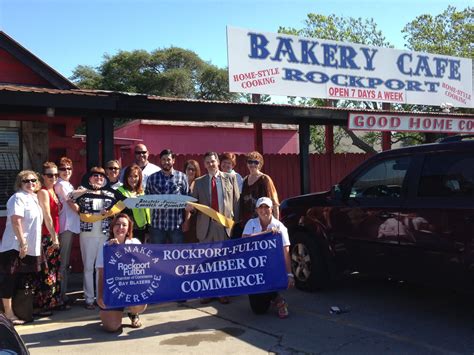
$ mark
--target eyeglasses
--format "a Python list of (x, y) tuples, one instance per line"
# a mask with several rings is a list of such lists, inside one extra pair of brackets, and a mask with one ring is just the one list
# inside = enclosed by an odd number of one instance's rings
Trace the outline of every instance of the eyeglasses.
[(252, 165), (259, 165), (259, 161), (257, 160), (247, 160), (247, 164)]
[(120, 169), (119, 167), (107, 167), (108, 170), (115, 170), (113, 171), (117, 170), (121, 170)]
[(135, 151), (135, 154), (138, 155), (144, 155), (148, 153), (147, 151)]
[(22, 183), (26, 184), (29, 183), (36, 183), (37, 181), (37, 179), (33, 178), (35, 179), (24, 179), (23, 178)]
[(97, 174), (92, 174), (92, 177), (99, 178), (105, 178), (104, 175), (96, 173)]
[(60, 171), (67, 171), (65, 170), (69, 171), (72, 171), (72, 168), (70, 167), (61, 167), (57, 169)]
[(48, 177), (49, 178), (56, 178), (60, 175), (56, 173), (57, 174), (53, 174), (49, 173), (47, 174), (43, 174), (43, 175)]
[(191, 167), (187, 167), (186, 170), (193, 171), (195, 171), (195, 168)]

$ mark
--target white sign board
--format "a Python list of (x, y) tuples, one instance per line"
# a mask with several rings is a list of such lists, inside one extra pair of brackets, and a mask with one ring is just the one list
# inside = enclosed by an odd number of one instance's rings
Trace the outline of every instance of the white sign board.
[(348, 123), (348, 128), (352, 130), (377, 131), (394, 131), (417, 132), (455, 133), (474, 133), (474, 119), (462, 117), (457, 118), (438, 116), (416, 116), (408, 115), (386, 114), (350, 113)]
[(406, 51), (342, 42), (255, 31), (228, 27), (227, 34), (229, 78), (229, 90), (235, 92), (334, 99), (347, 99), (351, 100), (430, 105), (439, 106), (443, 103), (449, 103), (456, 107), (473, 107), (472, 92), (472, 59), (460, 58), (449, 56)]

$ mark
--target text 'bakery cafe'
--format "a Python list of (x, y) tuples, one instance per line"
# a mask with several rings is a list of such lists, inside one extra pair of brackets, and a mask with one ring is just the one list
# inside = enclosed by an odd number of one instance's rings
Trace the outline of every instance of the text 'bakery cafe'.
[(466, 118), (440, 117), (429, 117), (405, 115), (364, 114), (358, 113), (351, 113), (349, 116), (348, 125), (351, 130), (388, 131), (401, 131), (451, 133), (474, 133), (474, 119)]

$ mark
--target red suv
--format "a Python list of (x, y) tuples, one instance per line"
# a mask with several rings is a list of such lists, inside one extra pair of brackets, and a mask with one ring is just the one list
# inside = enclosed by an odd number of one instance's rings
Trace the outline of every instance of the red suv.
[(473, 136), (454, 136), (437, 143), (392, 150), (380, 153), (369, 159), (327, 192), (304, 195), (287, 199), (281, 204), (281, 219), (290, 231), (292, 268), (299, 288), (311, 290), (322, 288), (333, 278), (346, 271), (356, 271), (393, 277), (470, 288), (474, 285), (474, 145)]

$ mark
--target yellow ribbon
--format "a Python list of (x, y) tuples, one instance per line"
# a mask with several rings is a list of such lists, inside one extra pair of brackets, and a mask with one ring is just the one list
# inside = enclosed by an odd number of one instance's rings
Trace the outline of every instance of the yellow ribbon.
[(99, 214), (81, 213), (80, 216), (80, 220), (84, 222), (93, 223), (104, 219), (112, 216), (119, 213), (120, 212), (125, 208), (126, 208), (125, 204), (121, 201), (118, 201), (114, 206), (105, 213), (103, 214)]
[[(203, 213), (219, 223), (223, 226), (227, 228), (232, 228), (235, 222), (231, 219), (225, 216), (211, 208), (205, 205), (200, 204), (192, 202), (186, 202), (193, 206), (197, 210)], [(118, 201), (113, 207), (103, 214), (95, 214), (81, 213), (80, 216), (81, 221), (91, 223), (99, 221), (112, 216), (119, 213), (126, 207), (123, 201)]]
[(214, 220), (218, 222), (222, 225), (227, 228), (232, 228), (235, 222), (231, 219), (226, 217), (208, 206), (192, 202), (186, 202), (198, 210)]

